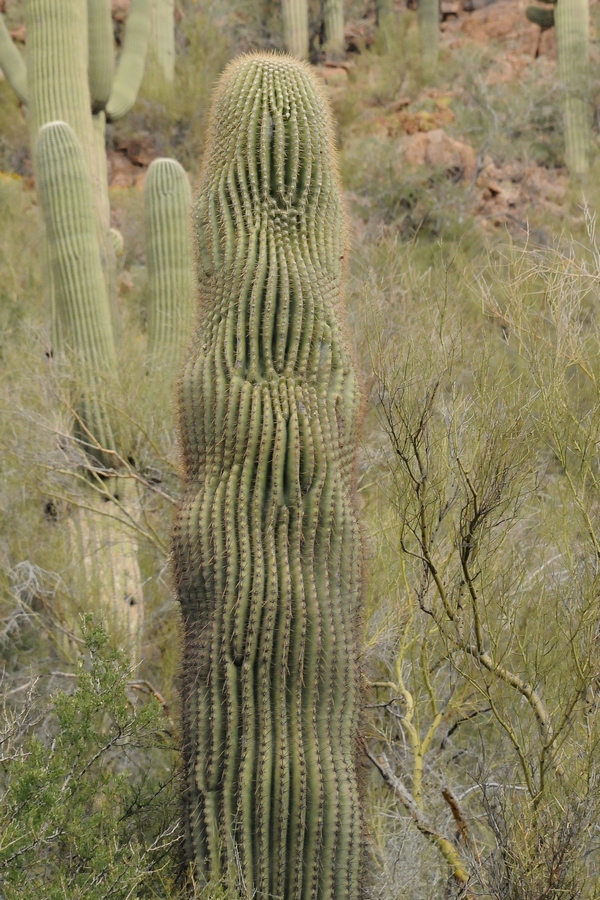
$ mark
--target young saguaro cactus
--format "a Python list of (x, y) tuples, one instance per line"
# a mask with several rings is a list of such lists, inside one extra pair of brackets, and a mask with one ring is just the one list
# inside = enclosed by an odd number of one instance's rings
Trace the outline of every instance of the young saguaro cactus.
[(191, 235), (188, 227), (191, 207), (191, 192), (188, 178), (182, 166), (173, 159), (160, 158), (153, 161), (148, 169), (144, 189), (149, 296), (148, 311), (148, 353), (153, 364), (173, 370), (180, 363), (184, 344), (188, 341), (193, 320), (195, 304), (191, 242)]
[(270, 897), (288, 900), (354, 900), (358, 897), (361, 830), (355, 760), (358, 709), (356, 624), (361, 566), (361, 544), (353, 505), (353, 476), (359, 396), (340, 321), (345, 229), (329, 111), (309, 67), (286, 56), (259, 54), (241, 57), (226, 70), (217, 87), (196, 209), (200, 300), (198, 329), (180, 383), (180, 425), (186, 485), (174, 532), (174, 572), (183, 614), (185, 640), (183, 705), (186, 848), (198, 881), (226, 884), (241, 897)]

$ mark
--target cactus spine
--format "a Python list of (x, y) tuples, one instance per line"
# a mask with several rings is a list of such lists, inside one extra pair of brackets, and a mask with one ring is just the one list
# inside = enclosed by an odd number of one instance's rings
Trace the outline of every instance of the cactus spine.
[(356, 621), (361, 563), (360, 541), (353, 506), (353, 467), (359, 401), (355, 378), (339, 320), (345, 232), (329, 112), (308, 67), (285, 56), (258, 54), (240, 58), (224, 73), (217, 88), (196, 211), (200, 274), (200, 321), (180, 385), (180, 422), (186, 486), (174, 533), (174, 572), (184, 620), (184, 734), (186, 847), (198, 879), (237, 888), (237, 895), (310, 900), (355, 900), (359, 894), (360, 823), (355, 762), (357, 715)]
[(285, 47), (290, 54), (303, 60), (308, 58), (309, 48), (308, 19), (308, 9), (307, 0), (282, 0), (282, 10), (284, 39)]
[(194, 312), (191, 241), (189, 226), (191, 203), (191, 192), (188, 177), (180, 164), (173, 159), (157, 159), (149, 166), (144, 189), (149, 296), (148, 349), (151, 359), (172, 370), (180, 362), (184, 342), (189, 339)]
[(424, 74), (428, 77), (432, 76), (437, 68), (439, 43), (439, 0), (418, 0), (418, 19), (421, 62)]
[(9, 33), (4, 20), (4, 16), (0, 15), (0, 67), (6, 78), (16, 94), (21, 103), (26, 103), (28, 94), (27, 83), (27, 73), (24, 59), (12, 40)]
[(339, 56), (343, 54), (345, 50), (344, 21), (344, 0), (324, 0), (323, 10), (325, 41), (325, 47), (328, 53), (334, 56)]
[(588, 170), (591, 133), (590, 79), (589, 13), (587, 0), (558, 0), (554, 9), (558, 51), (559, 75), (564, 93), (563, 102), (566, 160), (570, 173), (577, 175), (583, 174)]

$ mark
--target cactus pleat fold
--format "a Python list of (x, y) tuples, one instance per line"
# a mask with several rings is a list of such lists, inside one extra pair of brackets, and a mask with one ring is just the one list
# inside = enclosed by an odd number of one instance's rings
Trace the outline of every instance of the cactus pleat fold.
[(223, 75), (216, 92), (196, 211), (200, 296), (200, 323), (180, 382), (180, 416), (186, 487), (174, 534), (174, 571), (185, 626), (183, 705), (186, 849), (199, 881), (224, 882), (240, 896), (353, 900), (358, 897), (361, 833), (356, 772), (357, 684), (356, 624), (361, 564), (360, 538), (353, 507), (353, 472), (359, 399), (351, 361), (342, 336), (342, 262), (346, 246), (343, 216), (329, 111), (307, 66), (284, 56), (260, 54), (240, 58)]
[(174, 7), (174, 0), (153, 0), (152, 13), (151, 36), (150, 40), (151, 49), (162, 69), (167, 82), (172, 82), (174, 78), (175, 52)]
[(143, 77), (150, 35), (152, 6), (152, 0), (132, 0), (126, 24), (124, 41), (114, 81), (113, 90), (106, 107), (106, 116), (108, 121), (116, 121), (128, 113), (135, 103)]
[(28, 95), (26, 64), (20, 52), (14, 43), (6, 26), (4, 16), (0, 14), (0, 68), (21, 102), (26, 104)]
[(418, 0), (418, 19), (421, 62), (424, 74), (428, 77), (434, 75), (438, 62), (439, 40), (439, 0)]
[(344, 0), (324, 0), (323, 9), (325, 44), (325, 48), (328, 54), (339, 57), (344, 54), (345, 48), (344, 23)]
[(309, 50), (308, 7), (307, 0), (281, 0), (282, 10), (284, 41), (286, 49), (291, 55), (303, 60), (308, 58)]
[(590, 66), (589, 10), (587, 0), (558, 0), (554, 8), (557, 42), (560, 81), (564, 95), (563, 101), (566, 161), (570, 174), (581, 175), (588, 170), (591, 136)]
[(114, 38), (110, 0), (87, 0), (88, 16), (88, 75), (91, 99), (92, 113), (96, 113), (105, 108), (109, 100), (113, 88), (114, 70)]
[(144, 186), (148, 280), (148, 352), (153, 366), (173, 372), (180, 363), (185, 343), (189, 342), (195, 309), (190, 221), (191, 191), (188, 178), (182, 166), (173, 159), (156, 159), (149, 167)]

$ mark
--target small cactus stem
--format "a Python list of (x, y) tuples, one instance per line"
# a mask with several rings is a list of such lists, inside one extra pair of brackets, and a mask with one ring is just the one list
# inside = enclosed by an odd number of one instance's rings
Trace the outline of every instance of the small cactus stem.
[(180, 422), (186, 485), (174, 532), (173, 563), (184, 624), (184, 739), (186, 852), (202, 884), (223, 880), (236, 897), (267, 896), (298, 900), (358, 900), (361, 820), (355, 759), (358, 704), (357, 635), (361, 548), (353, 501), (353, 473), (359, 398), (350, 358), (342, 338), (342, 263), (345, 247), (343, 214), (329, 111), (308, 66), (289, 57), (255, 53), (230, 65), (217, 86), (195, 215), (198, 246), (200, 305), (198, 328), (180, 380)]
[(112, 91), (114, 74), (114, 39), (110, 0), (87, 0), (88, 18), (88, 73), (91, 101), (91, 107), (93, 115), (105, 109)]
[(340, 57), (344, 54), (345, 48), (344, 23), (344, 0), (323, 0), (323, 17), (324, 25), (325, 51), (333, 57)]
[(150, 45), (151, 52), (155, 55), (158, 62), (161, 67), (167, 82), (173, 83), (175, 63), (175, 29), (174, 0), (153, 0)]
[(106, 107), (107, 121), (112, 122), (118, 120), (128, 113), (135, 103), (143, 77), (149, 41), (151, 24), (152, 0), (132, 0), (130, 11), (127, 18), (123, 46), (119, 60), (112, 93)]
[(287, 52), (291, 55), (303, 60), (307, 59), (309, 54), (308, 4), (306, 0), (282, 0), (282, 10), (284, 41)]
[(588, 171), (591, 136), (590, 68), (589, 12), (587, 0), (558, 0), (554, 9), (558, 52), (559, 76), (564, 94), (563, 101), (566, 163), (570, 173), (574, 175), (583, 175)]
[(0, 68), (17, 96), (20, 102), (26, 104), (28, 97), (27, 72), (25, 62), (20, 52), (13, 41), (7, 28), (3, 15), (0, 15)]
[(431, 77), (436, 71), (438, 60), (439, 38), (439, 0), (418, 0), (418, 16), (420, 51), (422, 68), (426, 77)]
[[(36, 147), (37, 186), (46, 230), (54, 291), (54, 306), (59, 319), (63, 349), (74, 359), (84, 386), (78, 411), (84, 429), (88, 429), (102, 447), (110, 451), (116, 447), (114, 430), (107, 414), (98, 401), (98, 387), (102, 381), (111, 378), (116, 369), (116, 356), (111, 325), (109, 306), (100, 258), (90, 180), (82, 149), (72, 128), (64, 122), (52, 122), (41, 128)], [(84, 435), (85, 443), (90, 444), (90, 438)], [(115, 462), (109, 457), (109, 465)]]
[(148, 311), (148, 353), (154, 364), (173, 371), (180, 362), (185, 342), (189, 341), (195, 309), (191, 239), (191, 191), (187, 174), (177, 161), (170, 159), (157, 159), (152, 162), (148, 170), (144, 187), (149, 304)]

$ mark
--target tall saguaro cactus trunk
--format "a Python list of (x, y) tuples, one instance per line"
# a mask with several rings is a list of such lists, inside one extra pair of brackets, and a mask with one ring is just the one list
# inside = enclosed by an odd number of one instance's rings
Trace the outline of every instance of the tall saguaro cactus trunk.
[(429, 78), (434, 74), (437, 67), (439, 47), (439, 0), (418, 0), (418, 19), (421, 62), (424, 75)]
[(183, 705), (186, 849), (199, 881), (226, 884), (241, 897), (352, 899), (358, 897), (361, 833), (355, 760), (357, 717), (357, 613), (362, 550), (353, 505), (353, 472), (359, 399), (351, 361), (342, 335), (342, 267), (346, 239), (329, 112), (308, 67), (288, 57), (256, 54), (238, 59), (223, 75), (217, 89), (196, 211), (200, 274), (200, 320), (180, 384), (180, 418), (186, 487), (174, 534), (174, 572), (183, 614), (185, 640)]
[(307, 59), (309, 51), (308, 12), (308, 5), (307, 0), (282, 0), (282, 15), (285, 47), (290, 54), (301, 59)]
[(559, 75), (564, 93), (564, 123), (566, 160), (569, 171), (576, 175), (584, 174), (588, 170), (591, 134), (589, 10), (587, 0), (558, 0), (555, 7), (554, 15), (557, 39), (559, 70)]
[(330, 56), (337, 58), (343, 56), (345, 49), (344, 20), (344, 0), (324, 0), (323, 7), (323, 12), (325, 39), (325, 49)]

